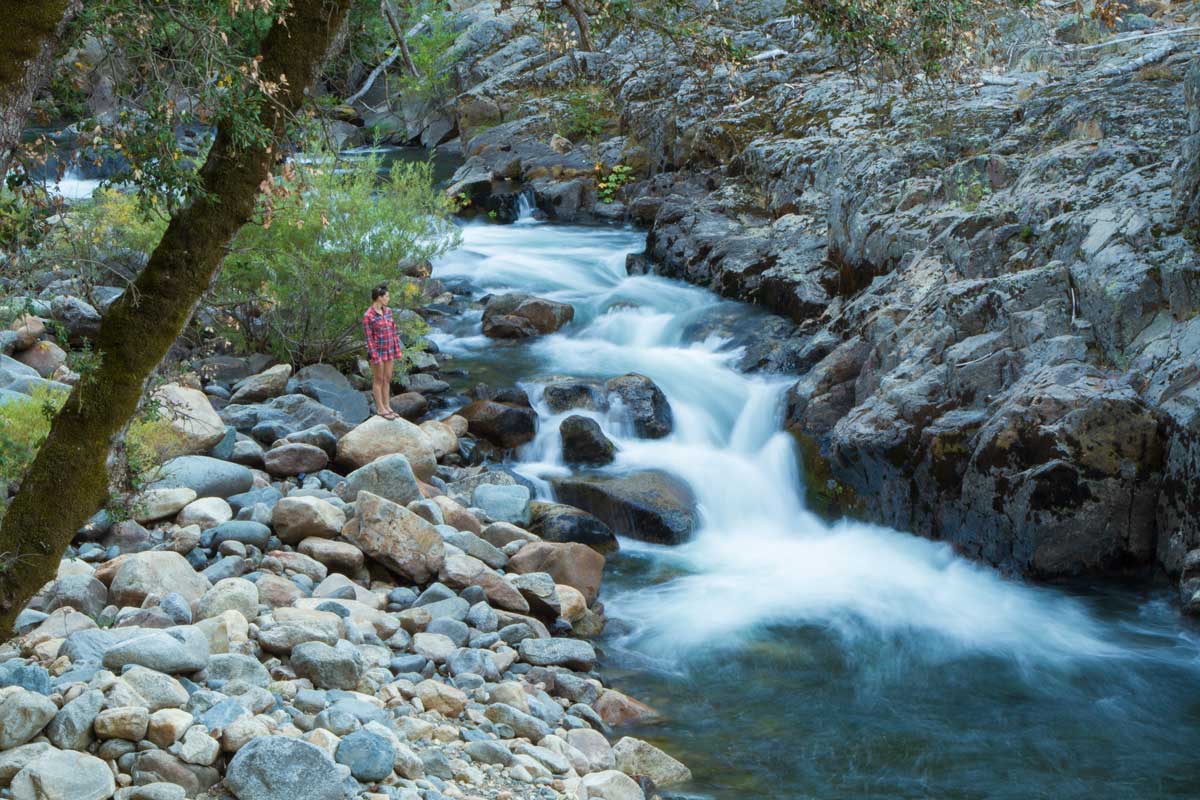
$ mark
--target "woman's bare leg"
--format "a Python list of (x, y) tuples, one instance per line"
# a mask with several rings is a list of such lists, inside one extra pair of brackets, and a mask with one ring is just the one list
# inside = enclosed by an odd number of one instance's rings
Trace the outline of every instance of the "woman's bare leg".
[(384, 363), (372, 363), (372, 393), (376, 408), (376, 414), (382, 416), (389, 410), (389, 406), (384, 403), (383, 384)]
[(388, 361), (383, 364), (384, 377), (381, 390), (384, 401), (384, 407), (391, 413), (390, 401), (391, 397), (391, 384), (394, 367), (394, 361)]

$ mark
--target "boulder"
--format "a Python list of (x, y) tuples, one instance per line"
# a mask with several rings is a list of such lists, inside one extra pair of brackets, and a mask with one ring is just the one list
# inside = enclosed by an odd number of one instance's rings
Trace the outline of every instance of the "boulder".
[(59, 709), (48, 697), (16, 686), (0, 689), (0, 751), (22, 745), (34, 738), (53, 720)]
[(433, 445), (436, 457), (441, 459), (448, 455), (458, 451), (458, 437), (447, 423), (436, 420), (423, 421), (419, 426), (427, 435)]
[(291, 650), (291, 664), (298, 677), (309, 679), (317, 688), (328, 689), (355, 690), (364, 670), (362, 657), (354, 646), (345, 641), (332, 647), (322, 642), (310, 641), (298, 644)]
[(289, 378), (292, 372), (291, 365), (282, 364), (270, 368), (263, 372), (244, 379), (235, 384), (234, 391), (230, 399), (231, 404), (243, 404), (260, 402), (283, 394), (286, 390)]
[(439, 579), (448, 586), (458, 590), (477, 585), (482, 588), (489, 602), (492, 606), (523, 614), (529, 611), (529, 604), (515, 587), (481, 561), (465, 554), (453, 553), (446, 556), (439, 572)]
[(571, 506), (555, 503), (535, 501), (530, 504), (531, 519), (529, 530), (546, 541), (564, 543), (573, 542), (586, 545), (604, 554), (616, 551), (619, 546), (617, 538), (610, 528), (593, 515)]
[(51, 751), (35, 759), (23, 768), (13, 779), (11, 790), (13, 800), (106, 800), (116, 792), (115, 778), (112, 771), (104, 761), (89, 754), (72, 751)]
[(301, 554), (308, 556), (331, 570), (349, 575), (354, 575), (363, 567), (365, 560), (363, 551), (350, 543), (311, 537), (301, 541), (298, 548)]
[(483, 334), (493, 338), (512, 339), (526, 338), (554, 332), (570, 322), (574, 315), (573, 306), (522, 294), (506, 294), (492, 297), (485, 306), (482, 321)]
[(556, 583), (571, 586), (583, 594), (589, 607), (597, 600), (606, 558), (586, 545), (574, 543), (535, 542), (522, 547), (509, 561), (508, 570), (520, 574), (547, 572)]
[(643, 438), (662, 438), (670, 434), (673, 429), (673, 413), (665, 395), (652, 380), (643, 375), (631, 373), (609, 380), (606, 384), (607, 397), (610, 407), (621, 406), (628, 416), (637, 435)]
[(299, 740), (280, 736), (256, 738), (241, 748), (230, 762), (226, 776), (226, 785), (238, 800), (344, 800), (348, 797), (347, 787), (338, 766), (330, 755), (320, 748)]
[(582, 800), (645, 800), (645, 794), (637, 782), (622, 772), (615, 770), (590, 773), (582, 778), (577, 796)]
[(190, 503), (197, 499), (197, 492), (187, 488), (149, 488), (139, 493), (131, 502), (132, 516), (137, 523), (148, 523), (174, 516)]
[(697, 525), (696, 500), (689, 487), (677, 478), (656, 469), (614, 476), (604, 475), (580, 475), (552, 481), (557, 499), (593, 514), (617, 533), (646, 541), (663, 544), (677, 544), (689, 539)]
[(599, 466), (607, 465), (615, 459), (616, 447), (604, 434), (600, 426), (594, 419), (578, 415), (574, 415), (565, 419), (560, 426), (563, 460), (570, 465)]
[(197, 390), (172, 383), (161, 386), (151, 395), (160, 407), (160, 417), (168, 423), (178, 439), (176, 451), (179, 455), (203, 454), (218, 444), (225, 437), (225, 425), (213, 408), (207, 396)]
[(529, 509), (531, 492), (527, 487), (519, 485), (502, 485), (482, 484), (474, 490), (471, 501), (474, 506), (482, 510), (493, 522), (506, 522), (522, 526), (527, 525), (530, 519)]
[(277, 502), (272, 513), (272, 524), (276, 535), (286, 544), (296, 544), (308, 537), (333, 538), (339, 534), (346, 523), (345, 514), (342, 510), (327, 501), (315, 497), (300, 496), (296, 497), (285, 497)]
[(132, 636), (109, 647), (103, 653), (103, 664), (107, 669), (117, 672), (128, 665), (136, 665), (167, 674), (190, 674), (204, 669), (208, 662), (210, 654), (208, 639), (202, 630), (194, 626), (179, 626), (165, 630), (142, 629), (133, 631)]
[(337, 461), (347, 468), (358, 469), (382, 457), (398, 453), (405, 456), (417, 478), (428, 481), (438, 466), (433, 445), (426, 433), (417, 426), (403, 419), (387, 420), (376, 415), (353, 429), (339, 440)]
[(474, 436), (485, 439), (504, 448), (515, 448), (532, 440), (536, 434), (537, 426), (537, 413), (529, 407), (513, 405), (490, 400), (479, 400), (461, 409), (456, 413), (467, 420), (469, 432)]
[(353, 502), (360, 491), (366, 491), (393, 502), (404, 505), (421, 499), (421, 491), (416, 477), (406, 456), (398, 453), (383, 456), (348, 474), (343, 495), (349, 502)]
[(589, 642), (580, 639), (562, 638), (526, 638), (519, 643), (518, 650), (522, 660), (535, 666), (548, 667), (563, 667), (584, 672), (589, 671), (596, 665), (596, 652)]
[(264, 455), (264, 468), (269, 474), (277, 476), (291, 476), (318, 472), (326, 467), (329, 462), (329, 457), (323, 449), (315, 445), (303, 443), (291, 443), (269, 449)]
[(632, 737), (623, 737), (613, 748), (616, 769), (632, 777), (647, 777), (657, 786), (666, 786), (691, 780), (692, 776), (691, 772), (685, 765), (652, 744)]
[(425, 520), (398, 504), (363, 490), (358, 495), (355, 518), (346, 525), (342, 532), (343, 537), (370, 557), (396, 573), (418, 584), (426, 584), (442, 568), (444, 548), (443, 540), (437, 530)]
[(152, 474), (149, 488), (189, 488), (199, 497), (214, 497), (227, 498), (250, 491), (254, 485), (254, 476), (247, 467), (206, 456), (193, 455), (171, 459)]
[(360, 782), (376, 782), (384, 780), (392, 773), (396, 755), (393, 739), (380, 733), (364, 728), (355, 731), (341, 739), (336, 750), (336, 761), (348, 767), (353, 777)]
[(302, 368), (296, 373), (289, 387), (291, 391), (308, 396), (339, 413), (346, 422), (352, 425), (359, 424), (369, 418), (369, 408), (367, 400), (363, 393), (353, 388), (348, 379), (335, 368), (326, 364), (318, 364)]
[(176, 519), (176, 523), (181, 526), (195, 525), (202, 530), (206, 530), (216, 527), (233, 519), (233, 511), (226, 501), (217, 497), (199, 498), (182, 509)]
[(140, 606), (147, 596), (153, 594), (163, 597), (170, 592), (177, 592), (190, 603), (196, 603), (211, 587), (210, 582), (202, 575), (196, 572), (188, 561), (181, 555), (172, 551), (150, 551), (128, 555), (122, 562), (112, 579), (110, 590), (110, 596), (113, 602), (122, 606)]
[(36, 371), (41, 378), (51, 378), (59, 368), (66, 364), (66, 352), (52, 341), (40, 341), (17, 355), (17, 360)]

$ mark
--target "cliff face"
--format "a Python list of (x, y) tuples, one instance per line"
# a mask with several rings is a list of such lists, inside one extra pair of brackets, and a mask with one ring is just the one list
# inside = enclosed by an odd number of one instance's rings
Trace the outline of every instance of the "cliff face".
[[(812, 475), (821, 475), (834, 495), (869, 519), (952, 542), (965, 553), (1011, 570), (1043, 577), (1112, 571), (1158, 563), (1178, 577), (1187, 552), (1200, 546), (1200, 271), (1195, 244), (1200, 166), (1200, 77), (1182, 37), (1170, 33), (1180, 7), (1134, 8), (1139, 25), (1158, 35), (1092, 48), (1063, 44), (1076, 20), (1005, 20), (985, 54), (991, 64), (977, 80), (902, 93), (856, 82), (817, 39), (789, 17), (730, 32), (731, 40), (756, 55), (738, 71), (699, 74), (669, 57), (649, 59), (645, 44), (617, 40), (604, 53), (579, 56), (587, 77), (615, 88), (622, 135), (565, 150), (551, 146), (545, 106), (521, 99), (528, 88), (563, 86), (579, 78), (568, 58), (553, 59), (524, 36), (464, 55), (469, 80), (457, 102), (461, 130), (478, 123), (479, 108), (504, 123), (463, 141), (468, 158), (456, 190), (494, 199), (504, 179), (533, 187), (545, 212), (563, 219), (627, 218), (649, 227), (647, 255), (656, 270), (777, 311), (793, 326), (774, 326), (755, 366), (796, 373), (787, 423), (802, 441)], [(636, 164), (652, 176), (623, 190), (623, 203), (597, 203), (592, 162)], [(477, 9), (471, 30), (498, 24), (490, 12)], [(1108, 42), (1137, 34), (1099, 33)]]

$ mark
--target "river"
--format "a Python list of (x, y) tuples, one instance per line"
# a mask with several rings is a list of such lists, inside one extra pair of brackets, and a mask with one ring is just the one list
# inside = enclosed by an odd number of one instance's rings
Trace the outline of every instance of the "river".
[(755, 324), (763, 312), (671, 279), (625, 274), (626, 255), (641, 251), (645, 236), (630, 230), (550, 225), (525, 219), (515, 225), (467, 225), (461, 247), (435, 264), (435, 277), (469, 279), (480, 293), (511, 289), (573, 304), (576, 319), (561, 332), (529, 343), (500, 344), (481, 336), (477, 311), (451, 322), (434, 339), (477, 380), (523, 385), (541, 414), (538, 438), (520, 450), (520, 470), (549, 498), (548, 477), (564, 474), (556, 430), (562, 418), (539, 404), (539, 379), (557, 375), (608, 377), (633, 371), (648, 375), (664, 390), (674, 410), (675, 432), (664, 440), (637, 440), (621, 418), (589, 411), (621, 449), (611, 471), (655, 467), (688, 480), (698, 499), (702, 526), (690, 543), (670, 549), (627, 540), (609, 561), (602, 598), (611, 622), (601, 642), (606, 680), (662, 711), (664, 720), (632, 730), (687, 762), (695, 780), (671, 793), (717, 800), (889, 798), (1195, 798), (1200, 796), (1200, 633), (1180, 617), (1165, 589), (1105, 586), (1040, 587), (1023, 584), (955, 556), (947, 546), (885, 528), (850, 522), (828, 524), (804, 508), (796, 453), (780, 424), (788, 378), (740, 374), (737, 332)]

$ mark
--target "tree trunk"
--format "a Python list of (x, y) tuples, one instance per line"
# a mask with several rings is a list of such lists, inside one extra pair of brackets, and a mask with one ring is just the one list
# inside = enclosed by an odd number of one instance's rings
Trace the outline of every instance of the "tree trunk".
[(581, 0), (562, 0), (563, 4), (568, 10), (574, 18), (579, 30), (581, 49), (586, 52), (595, 52), (595, 47), (591, 36), (590, 23), (586, 11), (583, 9)]
[(35, 95), (47, 81), (54, 65), (60, 39), (66, 27), (81, 8), (80, 0), (0, 0), (0, 15), (5, 21), (5, 30), (0, 36), (0, 175), (7, 173), (14, 150), (19, 142)]
[(402, 21), (398, 12), (391, 0), (381, 0), (381, 10), (390, 26), (397, 41), (400, 54), (406, 69), (413, 78), (420, 78), (421, 74), (413, 59), (407, 43), (407, 35), (404, 26), (408, 18), (407, 13)]
[[(0, 631), (9, 631), (17, 614), (44, 583), (54, 577), (61, 555), (79, 528), (106, 499), (108, 481), (106, 462), (113, 441), (136, 409), (146, 381), (179, 335), (212, 279), (233, 237), (252, 215), (258, 194), (276, 156), (275, 146), (258, 143), (239, 145), (235, 121), (221, 120), (216, 139), (201, 171), (201, 193), (174, 216), (140, 276), (106, 314), (94, 345), (101, 359), (99, 368), (83, 377), (58, 415), (0, 528)], [(293, 0), (283, 18), (274, 24), (263, 43), (259, 74), (267, 81), (278, 81), (281, 85), (261, 111), (260, 122), (278, 140), (288, 118), (299, 109), (352, 0)]]

